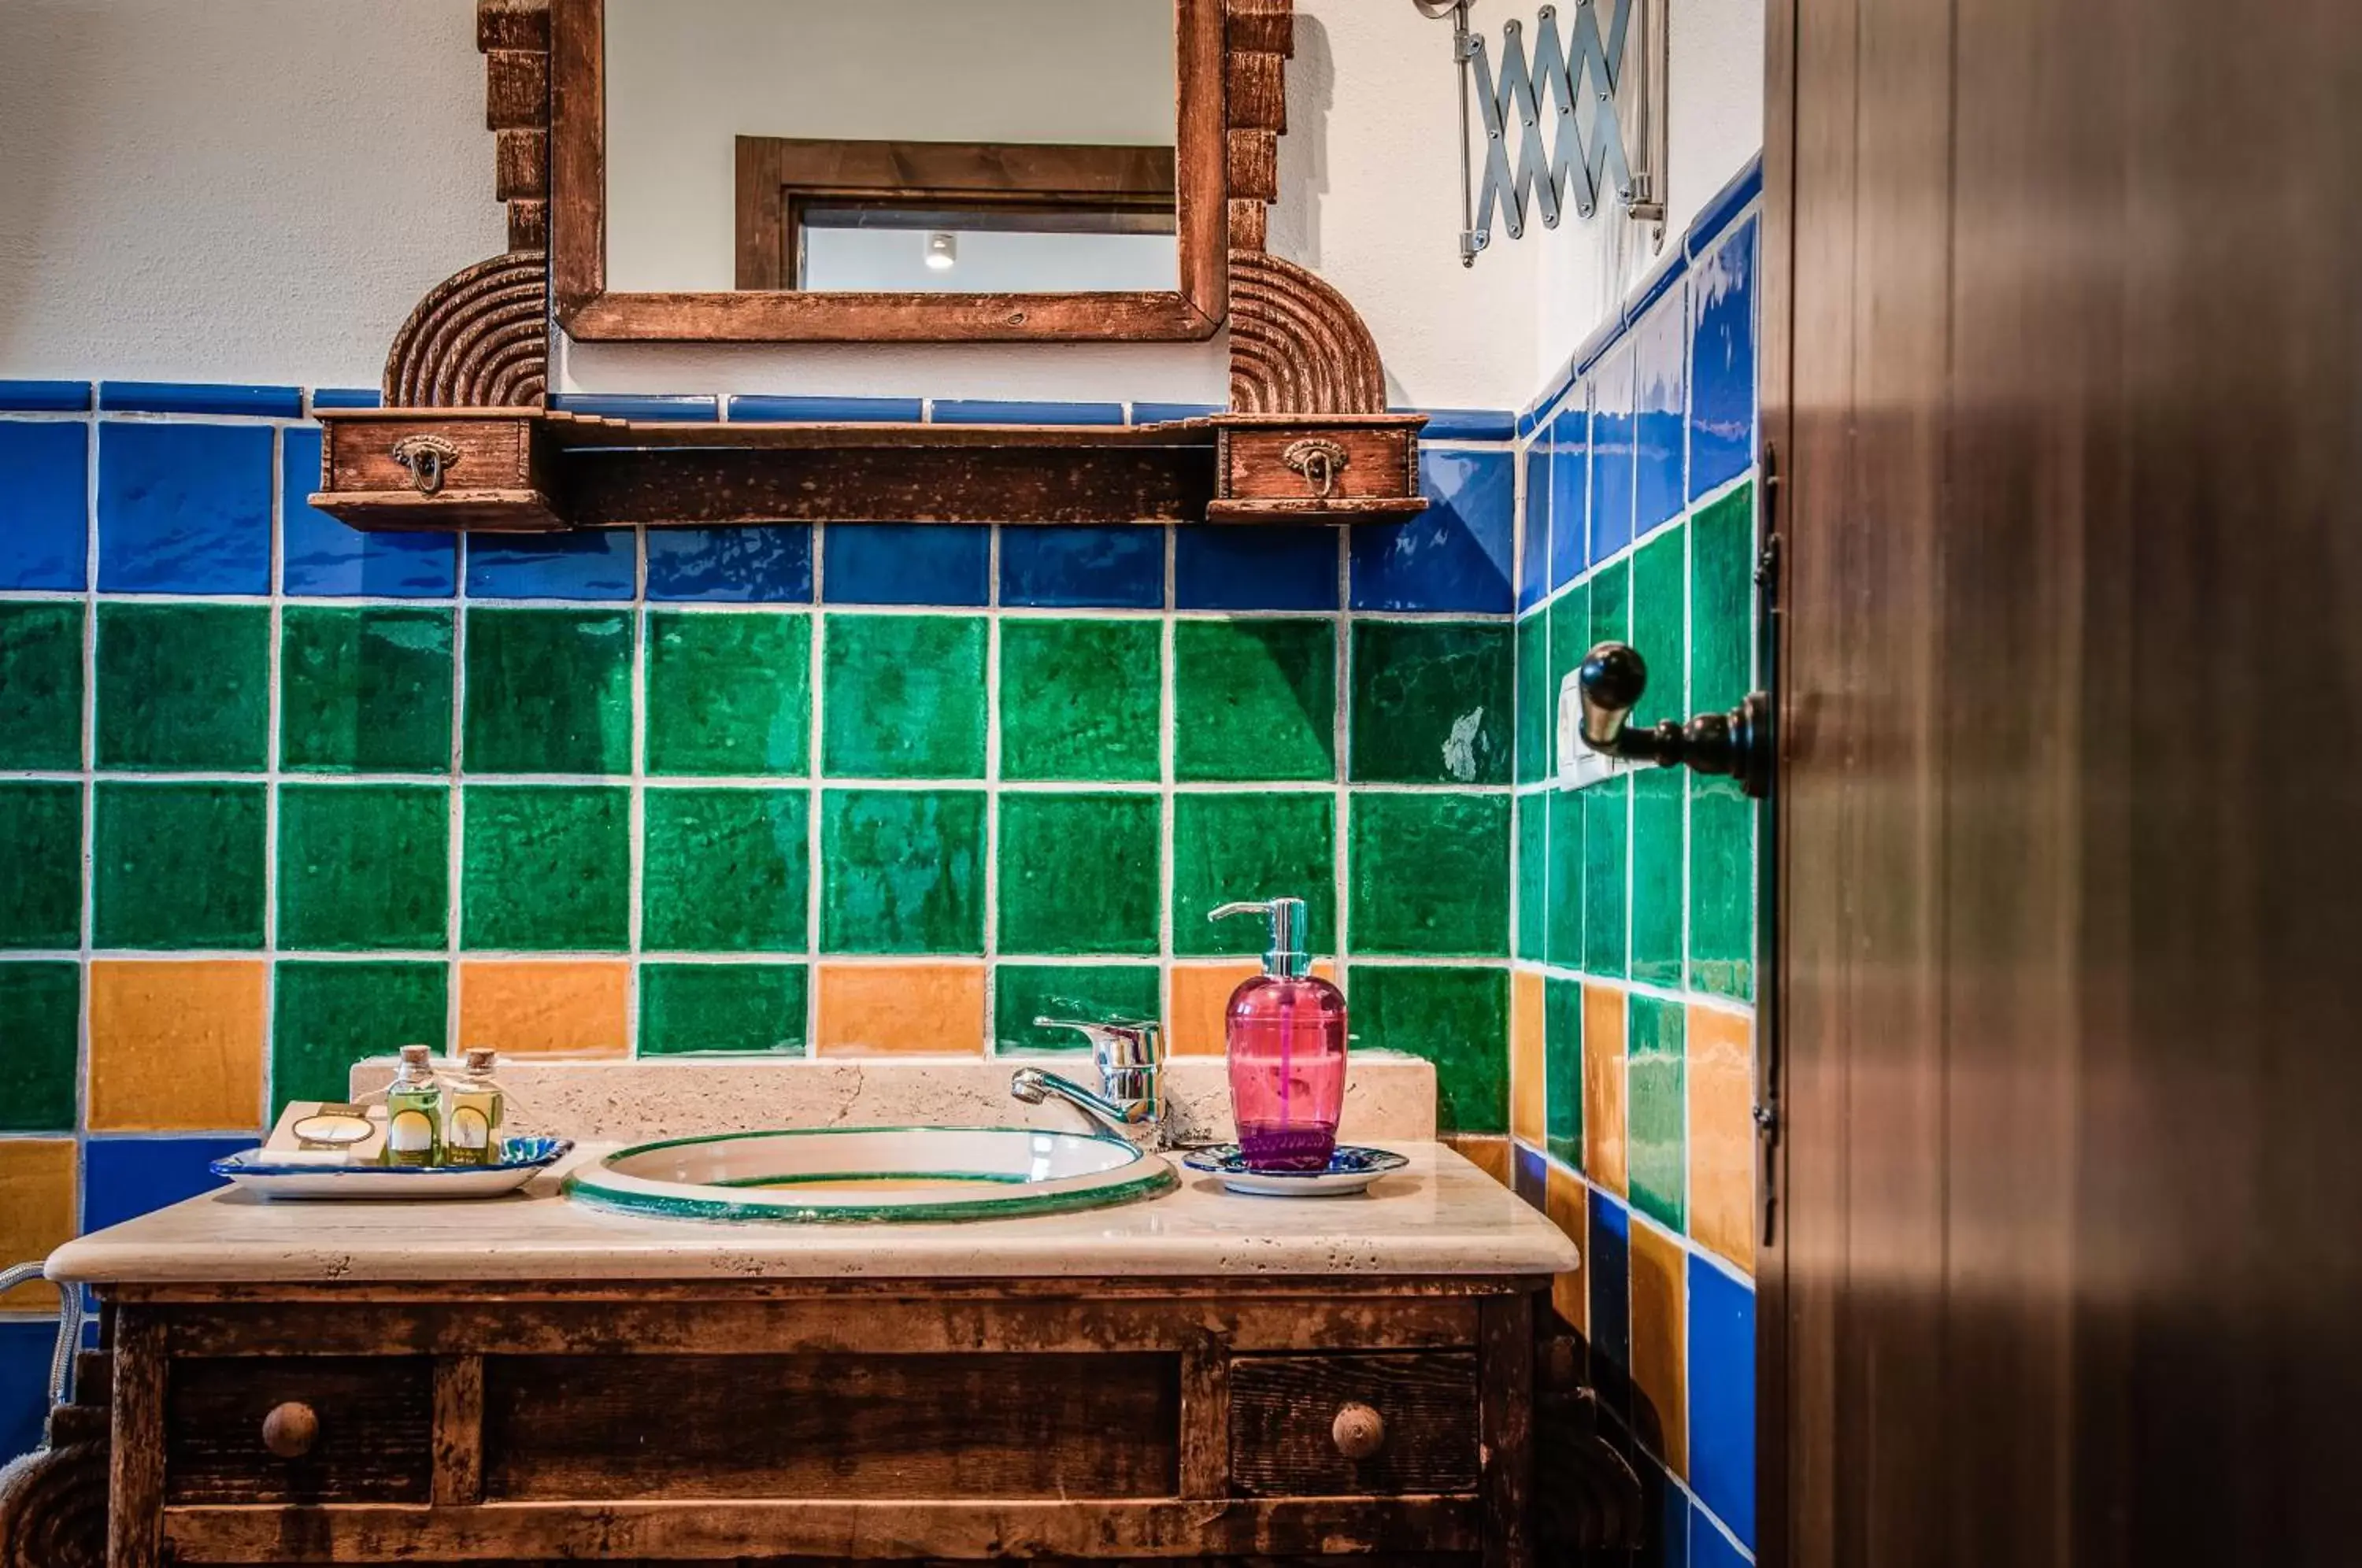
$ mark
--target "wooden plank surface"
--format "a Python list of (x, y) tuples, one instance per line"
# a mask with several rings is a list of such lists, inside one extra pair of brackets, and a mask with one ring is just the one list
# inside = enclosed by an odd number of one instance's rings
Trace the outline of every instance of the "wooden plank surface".
[(484, 1364), (481, 1355), (446, 1354), (436, 1357), (434, 1375), (431, 1488), (432, 1501), (439, 1506), (469, 1505), (483, 1500)]
[(1533, 1560), (1530, 1515), (1535, 1481), (1532, 1441), (1533, 1295), (1521, 1293), (1488, 1299), (1480, 1307), (1479, 1370), (1479, 1409), (1486, 1568), (1528, 1568)]
[[(167, 1499), (170, 1504), (338, 1501), (425, 1502), (430, 1497), (430, 1452), (435, 1392), (433, 1364), (424, 1356), (281, 1354), (266, 1359), (176, 1356), (169, 1363), (165, 1441)], [(317, 1433), (310, 1452), (293, 1459), (273, 1454), (263, 1442), (264, 1419), (282, 1405), (301, 1405), (317, 1419)], [(281, 1346), (303, 1346), (304, 1334), (281, 1328)]]
[[(1480, 1474), (1478, 1360), (1473, 1351), (1420, 1354), (1335, 1354), (1310, 1356), (1245, 1356), (1233, 1361), (1231, 1373), (1230, 1470), (1234, 1486), (1244, 1496), (1475, 1494)], [(1369, 1406), (1384, 1421), (1384, 1441), (1376, 1452), (1357, 1462), (1339, 1451), (1332, 1424), (1346, 1405)]]

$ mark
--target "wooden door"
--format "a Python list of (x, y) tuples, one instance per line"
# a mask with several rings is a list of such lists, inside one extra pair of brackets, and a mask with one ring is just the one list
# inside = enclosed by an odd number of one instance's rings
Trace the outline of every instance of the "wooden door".
[(1763, 1562), (1868, 1568), (2362, 1562), (2362, 16), (2348, 0), (1771, 0), (1766, 425), (1785, 561), (1777, 988), (1766, 1036), (1781, 1109), (1777, 1223), (1763, 1262)]

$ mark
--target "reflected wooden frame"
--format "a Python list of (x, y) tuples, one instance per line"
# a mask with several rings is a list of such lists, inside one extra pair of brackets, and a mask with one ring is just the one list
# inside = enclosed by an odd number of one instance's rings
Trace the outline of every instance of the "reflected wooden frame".
[(1080, 341), (1193, 341), (1211, 337), (1229, 312), (1223, 0), (1175, 0), (1177, 287), (1167, 291), (1035, 293), (611, 292), (606, 285), (604, 0), (551, 0), (551, 279), (556, 315), (571, 337), (585, 341), (789, 342)]

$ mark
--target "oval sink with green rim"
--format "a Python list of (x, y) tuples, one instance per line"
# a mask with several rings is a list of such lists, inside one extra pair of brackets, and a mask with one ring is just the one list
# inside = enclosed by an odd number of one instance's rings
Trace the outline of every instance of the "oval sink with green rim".
[(764, 1132), (669, 1140), (627, 1147), (578, 1168), (564, 1184), (568, 1197), (597, 1207), (646, 1216), (733, 1221), (824, 1222), (937, 1221), (1023, 1217), (1122, 1204), (1157, 1196), (1178, 1186), (1167, 1162), (1111, 1135), (1006, 1128), (973, 1129), (921, 1127)]

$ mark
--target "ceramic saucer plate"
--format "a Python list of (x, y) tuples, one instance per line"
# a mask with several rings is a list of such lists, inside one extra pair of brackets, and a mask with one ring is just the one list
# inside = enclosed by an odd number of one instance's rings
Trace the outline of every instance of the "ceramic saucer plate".
[(521, 1187), (571, 1150), (571, 1140), (554, 1137), (519, 1137), (503, 1140), (496, 1164), (425, 1167), (383, 1167), (373, 1164), (347, 1165), (282, 1159), (282, 1151), (255, 1148), (211, 1164), (213, 1174), (269, 1199), (436, 1201), (496, 1197)]
[(1214, 1174), (1233, 1192), (1262, 1196), (1340, 1196), (1361, 1192), (1384, 1175), (1401, 1168), (1409, 1163), (1404, 1154), (1372, 1147), (1338, 1145), (1325, 1169), (1296, 1172), (1257, 1172), (1249, 1168), (1238, 1145), (1229, 1144), (1191, 1151), (1183, 1159), (1190, 1169)]

